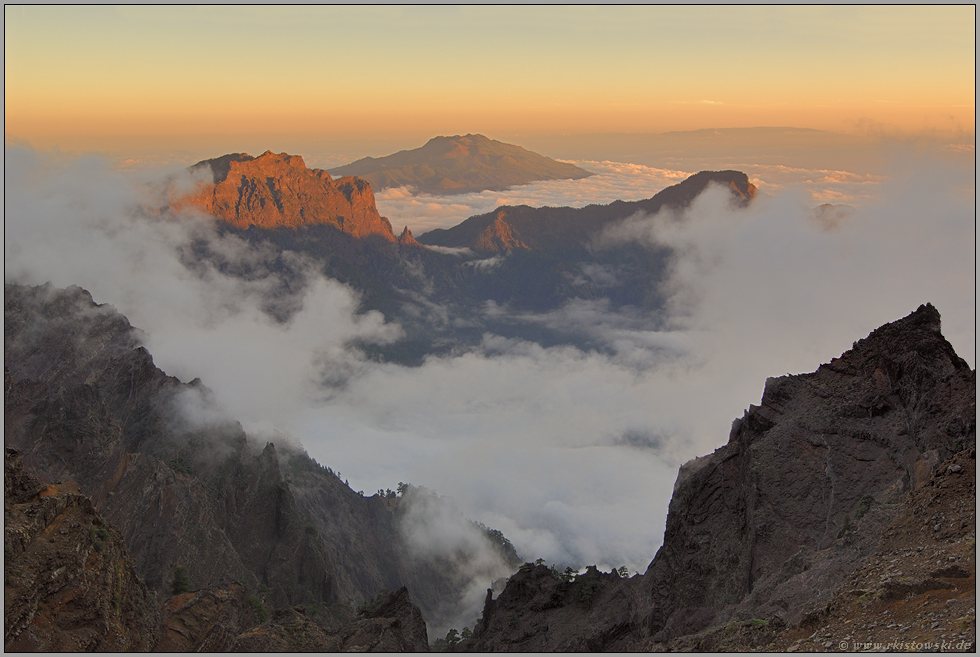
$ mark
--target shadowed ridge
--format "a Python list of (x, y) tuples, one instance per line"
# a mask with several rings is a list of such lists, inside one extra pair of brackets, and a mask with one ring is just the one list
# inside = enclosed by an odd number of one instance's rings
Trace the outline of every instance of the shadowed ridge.
[(731, 191), (733, 203), (745, 207), (756, 195), (756, 186), (750, 183), (746, 174), (738, 171), (703, 171), (665, 189), (648, 199), (630, 202), (616, 201), (607, 205), (590, 205), (582, 208), (560, 207), (501, 206), (489, 213), (472, 217), (449, 229), (436, 229), (419, 236), (419, 242), (428, 245), (458, 248), (469, 247), (476, 251), (489, 249), (477, 247), (478, 242), (486, 247), (485, 231), (495, 232), (492, 226), (505, 216), (508, 229), (521, 235), (522, 247), (514, 245), (510, 248), (526, 248), (547, 251), (585, 250), (590, 240), (608, 226), (640, 212), (653, 215), (665, 208), (681, 210), (687, 207), (712, 184), (722, 185)]

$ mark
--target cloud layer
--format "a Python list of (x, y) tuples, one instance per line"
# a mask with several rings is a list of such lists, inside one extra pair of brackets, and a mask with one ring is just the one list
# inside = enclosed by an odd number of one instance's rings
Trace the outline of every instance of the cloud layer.
[[(578, 300), (551, 314), (522, 316), (499, 306), (485, 310), (518, 321), (573, 327), (607, 347), (601, 354), (486, 335), (479, 349), (429, 359), (417, 369), (367, 362), (349, 345), (353, 339), (390, 342), (401, 330), (376, 313), (358, 314), (355, 292), (310, 270), (302, 308), (285, 324), (270, 319), (262, 310), (276, 284), (274, 272), (247, 282), (212, 271), (190, 273), (179, 256), (189, 239), (206, 239), (229, 257), (261, 262), (263, 256), (231, 238), (218, 238), (201, 218), (165, 219), (137, 212), (142, 199), (131, 181), (93, 159), (59, 162), (22, 149), (6, 149), (5, 281), (83, 285), (100, 302), (110, 302), (147, 333), (147, 345), (160, 368), (185, 380), (201, 377), (220, 403), (253, 434), (279, 430), (298, 438), (316, 460), (342, 471), (354, 488), (371, 492), (406, 480), (449, 496), (467, 516), (503, 531), (526, 560), (540, 557), (559, 565), (645, 568), (661, 542), (667, 505), (679, 464), (725, 443), (732, 420), (760, 398), (767, 377), (813, 370), (883, 323), (902, 317), (929, 300), (943, 313), (944, 332), (961, 355), (975, 365), (974, 204), (972, 171), (949, 170), (926, 160), (907, 161), (887, 179), (843, 178), (839, 185), (873, 184), (877, 190), (832, 229), (813, 220), (813, 194), (804, 184), (769, 185), (749, 209), (733, 212), (719, 192), (704, 194), (680, 222), (676, 218), (636, 216), (603, 238), (673, 246), (677, 254), (665, 290), (671, 299), (667, 326), (635, 311), (611, 312), (603, 300)], [(583, 181), (539, 184), (500, 194), (425, 199), (390, 193), (384, 211), (395, 224), (442, 226), (503, 203), (582, 205), (617, 197), (644, 198), (686, 174), (608, 164), (605, 173)]]

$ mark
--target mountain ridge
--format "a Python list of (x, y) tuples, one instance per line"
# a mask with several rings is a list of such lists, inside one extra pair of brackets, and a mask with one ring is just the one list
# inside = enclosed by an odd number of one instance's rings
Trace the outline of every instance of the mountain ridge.
[(280, 608), (307, 602), (329, 606), (368, 600), (380, 590), (407, 586), (429, 622), (439, 626), (453, 615), (473, 577), (497, 578), (517, 554), (491, 539), (485, 530), (456, 513), (459, 534), (470, 538), (455, 550), (451, 565), (437, 552), (430, 555), (415, 551), (402, 521), (415, 506), (439, 509), (444, 503), (409, 486), (403, 494), (365, 496), (352, 490), (333, 470), (320, 466), (301, 449), (250, 439), (235, 420), (213, 420), (202, 426), (188, 420), (180, 409), (188, 395), (208, 405), (209, 393), (199, 380), (185, 384), (158, 369), (128, 320), (109, 306), (97, 305), (83, 288), (29, 287), (5, 284), (5, 446), (19, 450), (25, 469), (45, 481), (76, 481), (78, 490), (124, 537), (135, 567), (151, 592), (168, 592), (176, 569), (185, 567), (190, 587), (219, 590), (236, 581), (252, 590), (266, 586), (268, 603)]
[[(559, 207), (501, 206), (491, 212), (469, 218), (452, 228), (431, 230), (416, 238), (424, 245), (458, 248), (468, 247), (477, 252), (495, 252), (512, 250), (516, 248), (536, 249), (557, 252), (584, 248), (603, 228), (639, 213), (654, 215), (664, 209), (679, 210), (687, 206), (711, 184), (719, 185), (728, 189), (735, 204), (745, 206), (755, 197), (757, 189), (743, 172), (729, 170), (725, 171), (703, 171), (693, 175), (678, 184), (667, 187), (648, 199), (636, 201), (617, 201), (604, 205), (591, 205), (581, 208)], [(519, 239), (492, 239), (496, 235), (501, 235), (508, 231), (520, 235)]]

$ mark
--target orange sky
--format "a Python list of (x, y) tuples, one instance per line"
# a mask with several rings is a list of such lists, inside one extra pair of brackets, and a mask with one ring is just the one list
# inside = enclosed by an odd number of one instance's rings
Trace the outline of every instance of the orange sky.
[(780, 125), (848, 131), (866, 130), (975, 132), (975, 7), (422, 7), (9, 7), (5, 8), (5, 136), (39, 145), (94, 149), (115, 139), (153, 143), (174, 139), (284, 135), (337, 138), (417, 137), (470, 132), (497, 134), (637, 132)]

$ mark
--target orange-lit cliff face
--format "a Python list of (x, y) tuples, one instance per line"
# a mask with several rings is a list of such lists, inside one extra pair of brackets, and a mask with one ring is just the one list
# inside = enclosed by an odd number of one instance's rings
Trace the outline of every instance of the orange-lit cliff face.
[(203, 183), (195, 193), (169, 201), (170, 208), (177, 209), (192, 206), (242, 229), (254, 226), (265, 228), (296, 227), (317, 224), (328, 224), (356, 237), (376, 235), (390, 241), (396, 241), (390, 222), (378, 213), (373, 192), (368, 181), (355, 177), (345, 177), (334, 181), (326, 171), (307, 168), (302, 157), (267, 152), (257, 157), (241, 154), (232, 154), (198, 163), (194, 168), (208, 167), (213, 174), (213, 183)]

